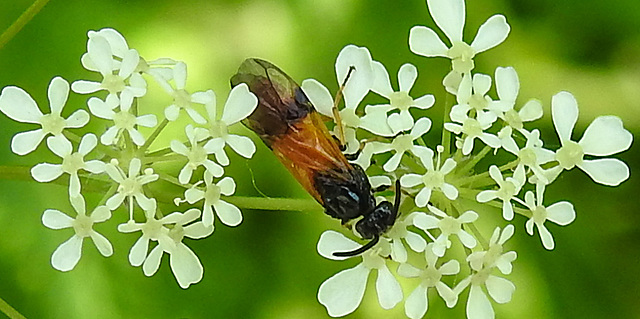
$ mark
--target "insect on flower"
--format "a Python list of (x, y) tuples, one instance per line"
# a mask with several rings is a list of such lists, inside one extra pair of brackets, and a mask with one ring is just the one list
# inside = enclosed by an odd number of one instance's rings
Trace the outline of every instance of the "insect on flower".
[(334, 255), (340, 257), (354, 256), (362, 253), (375, 245), (381, 235), (393, 225), (397, 217), (400, 200), (400, 184), (396, 181), (395, 203), (384, 201), (376, 205), (369, 181), (363, 169), (356, 164), (349, 163), (336, 141), (330, 134), (322, 119), (297, 83), (275, 65), (261, 59), (247, 59), (240, 66), (237, 74), (231, 78), (231, 85), (235, 86), (241, 83), (246, 83), (251, 91), (258, 97), (258, 108), (242, 123), (258, 134), (262, 140), (273, 152), (298, 181), (325, 209), (325, 213), (340, 220), (344, 224), (353, 219), (363, 216), (355, 225), (356, 231), (365, 239), (372, 240), (356, 250), (345, 252), (335, 252)]

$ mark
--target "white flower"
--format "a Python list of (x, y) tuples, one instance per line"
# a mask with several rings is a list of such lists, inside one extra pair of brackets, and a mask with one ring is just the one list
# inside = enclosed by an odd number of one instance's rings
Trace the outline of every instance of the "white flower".
[[(88, 105), (91, 112), (97, 117), (113, 121), (114, 125), (108, 128), (103, 134), (100, 139), (102, 144), (107, 145), (113, 145), (117, 143), (120, 136), (121, 132), (126, 131), (136, 145), (141, 146), (145, 143), (145, 137), (138, 131), (137, 127), (140, 126), (152, 128), (157, 125), (157, 121), (156, 116), (152, 114), (148, 114), (137, 116), (130, 112), (131, 104), (132, 100), (128, 100), (129, 104), (124, 100), (120, 101), (115, 95), (109, 95), (105, 102), (96, 97), (91, 97), (88, 101)], [(113, 110), (120, 105), (119, 112)]]
[(203, 268), (196, 254), (187, 246), (182, 242), (185, 237), (195, 239), (199, 239), (211, 235), (214, 229), (213, 225), (206, 226), (201, 222), (191, 223), (200, 216), (200, 210), (193, 208), (183, 213), (175, 212), (160, 219), (158, 224), (165, 225), (173, 225), (168, 231), (167, 236), (172, 239), (172, 244), (165, 244), (165, 241), (158, 241), (158, 245), (152, 249), (143, 264), (143, 271), (146, 276), (152, 276), (158, 270), (163, 253), (166, 252), (170, 255), (170, 265), (173, 273), (181, 288), (186, 289), (192, 284), (199, 282), (202, 278), (203, 274)]
[(452, 235), (456, 235), (465, 247), (470, 248), (474, 248), (477, 243), (474, 237), (461, 228), (463, 224), (474, 222), (478, 218), (478, 214), (473, 211), (467, 211), (456, 218), (451, 217), (441, 210), (433, 206), (428, 206), (430, 212), (442, 218), (441, 220), (434, 216), (425, 214), (417, 215), (414, 219), (414, 225), (423, 230), (430, 236), (429, 229), (439, 229), (441, 233), (434, 241), (432, 248), (436, 256), (440, 257), (444, 256), (446, 249), (450, 248), (452, 243), (448, 238)]
[(166, 80), (161, 77), (156, 77), (156, 79), (161, 86), (173, 99), (173, 103), (164, 109), (164, 114), (167, 120), (172, 121), (177, 120), (181, 110), (185, 110), (193, 121), (199, 124), (205, 124), (207, 120), (193, 108), (193, 103), (205, 105), (206, 106), (215, 103), (215, 97), (212, 90), (204, 92), (197, 92), (190, 94), (185, 90), (187, 77), (187, 68), (186, 64), (182, 62), (178, 62), (173, 69), (173, 79), (175, 84), (175, 88)]
[(200, 128), (195, 128), (190, 124), (185, 127), (185, 131), (192, 149), (186, 148), (188, 147), (176, 140), (171, 140), (170, 149), (176, 153), (187, 157), (188, 161), (180, 171), (178, 179), (180, 183), (184, 184), (188, 183), (194, 170), (201, 165), (205, 167), (207, 171), (211, 172), (216, 177), (222, 176), (224, 172), (222, 167), (208, 158), (208, 154), (212, 154), (219, 149), (224, 141), (220, 139), (213, 139), (208, 141), (203, 145), (198, 144), (207, 137), (208, 133), (206, 129)]
[(105, 171), (113, 181), (119, 184), (116, 195), (115, 194), (107, 200), (106, 204), (111, 210), (115, 210), (127, 198), (129, 203), (130, 219), (133, 219), (133, 201), (134, 197), (140, 207), (145, 211), (153, 209), (154, 201), (145, 196), (143, 189), (144, 185), (155, 181), (159, 178), (159, 174), (153, 174), (153, 168), (146, 168), (143, 175), (140, 174), (142, 164), (140, 158), (134, 158), (129, 162), (128, 175), (119, 166), (119, 162), (113, 158), (105, 167)]
[(551, 162), (554, 158), (554, 153), (551, 151), (543, 148), (543, 142), (540, 138), (540, 132), (537, 128), (530, 132), (523, 129), (519, 132), (525, 136), (526, 140), (525, 146), (519, 150), (512, 142), (510, 146), (503, 147), (508, 151), (512, 153), (518, 157), (519, 161), (517, 169), (520, 166), (528, 167), (534, 174), (537, 179), (544, 184), (550, 184), (554, 179), (549, 177), (548, 171), (544, 170), (541, 165)]
[[(356, 137), (355, 130), (360, 127), (368, 129), (374, 129), (373, 133), (385, 136), (394, 136), (391, 128), (386, 125), (380, 125), (379, 118), (386, 118), (385, 112), (378, 112), (376, 116), (370, 117), (370, 125), (365, 125), (356, 113), (356, 109), (364, 97), (372, 87), (374, 79), (371, 56), (367, 48), (348, 45), (342, 49), (337, 58), (335, 65), (338, 85), (342, 85), (346, 78), (347, 74), (351, 74), (342, 91), (345, 107), (339, 113), (346, 140), (346, 153), (351, 154), (358, 151), (360, 144)], [(337, 123), (333, 113), (334, 101), (328, 89), (313, 78), (302, 81), (301, 88), (319, 113), (331, 118)], [(332, 133), (340, 138), (337, 124)]]
[[(321, 284), (318, 293), (318, 301), (325, 306), (330, 316), (335, 317), (344, 316), (354, 311), (361, 303), (371, 269), (377, 269), (376, 289), (380, 306), (385, 309), (391, 309), (403, 299), (401, 286), (386, 266), (386, 259), (382, 256), (389, 256), (389, 243), (383, 240), (373, 248), (361, 255), (363, 262), (352, 268), (344, 270), (331, 277)], [(346, 258), (333, 256), (334, 251), (350, 251), (361, 246), (359, 244), (334, 231), (324, 231), (318, 243), (318, 251), (323, 257), (334, 260), (341, 260)]]
[(434, 104), (435, 100), (432, 94), (425, 95), (414, 100), (409, 94), (414, 84), (417, 77), (417, 70), (415, 66), (409, 63), (402, 65), (398, 72), (398, 77), (399, 91), (393, 91), (389, 78), (389, 74), (383, 64), (377, 61), (372, 61), (373, 70), (375, 74), (374, 78), (375, 80), (371, 90), (388, 99), (390, 104), (386, 104), (371, 106), (367, 106), (367, 109), (374, 107), (384, 108), (385, 113), (395, 110), (399, 110), (399, 113), (393, 113), (387, 118), (387, 123), (391, 128), (394, 134), (412, 129), (414, 124), (414, 120), (409, 110), (412, 107), (423, 109), (428, 109)]
[(475, 252), (468, 256), (467, 259), (472, 269), (477, 270), (484, 268), (497, 267), (503, 274), (507, 275), (511, 273), (512, 269), (512, 263), (517, 257), (517, 253), (514, 251), (503, 253), (503, 246), (506, 241), (511, 238), (514, 233), (514, 225), (508, 225), (501, 231), (500, 227), (496, 227), (489, 242), (489, 248), (485, 251), (481, 251)]
[(482, 288), (484, 285), (492, 299), (498, 303), (503, 304), (510, 301), (515, 290), (515, 285), (507, 279), (500, 277), (491, 274), (493, 267), (486, 267), (479, 269), (473, 269), (477, 271), (461, 281), (454, 289), (457, 294), (461, 293), (466, 287), (471, 286), (466, 306), (466, 314), (468, 319), (492, 319), (496, 317), (490, 301)]
[[(117, 57), (121, 60), (125, 56), (129, 50), (129, 48), (125, 38), (117, 31), (111, 28), (104, 28), (98, 31), (88, 30), (88, 38), (99, 37), (103, 37), (108, 43), (110, 47), (112, 54)], [(81, 61), (85, 69), (92, 71), (99, 72), (99, 71), (91, 59), (89, 53), (84, 53), (81, 58)], [(114, 70), (117, 70), (120, 66), (120, 61), (114, 59)]]
[(517, 195), (526, 181), (524, 166), (518, 166), (512, 176), (505, 179), (503, 178), (502, 174), (496, 165), (492, 165), (489, 169), (489, 173), (491, 177), (497, 184), (499, 188), (498, 190), (486, 190), (482, 191), (476, 196), (476, 200), (481, 203), (484, 203), (492, 200), (498, 198), (503, 202), (503, 206), (502, 210), (504, 220), (512, 220), (514, 215), (513, 206), (511, 202)]
[(451, 115), (451, 120), (461, 124), (449, 123), (445, 123), (443, 128), (456, 134), (464, 134), (458, 146), (461, 149), (464, 156), (470, 154), (474, 146), (474, 141), (477, 137), (487, 145), (493, 148), (497, 148), (501, 146), (501, 142), (499, 138), (492, 134), (483, 132), (490, 127), (495, 120), (495, 115), (489, 112), (484, 112), (478, 113), (476, 118), (470, 118), (466, 113), (460, 112), (456, 112), (452, 109)]
[(405, 301), (405, 313), (409, 318), (416, 319), (423, 318), (427, 311), (429, 302), (427, 293), (429, 288), (435, 287), (439, 295), (446, 303), (450, 309), (457, 304), (458, 296), (451, 288), (441, 281), (442, 275), (453, 275), (458, 274), (460, 270), (460, 266), (458, 260), (450, 260), (439, 267), (435, 267), (438, 257), (433, 253), (432, 248), (433, 243), (430, 243), (425, 251), (425, 257), (427, 264), (425, 268), (417, 268), (409, 264), (403, 263), (398, 267), (398, 274), (404, 277), (411, 278), (420, 278), (420, 283), (407, 298)]
[[(209, 136), (214, 140), (220, 140), (222, 143), (220, 147), (214, 154), (218, 163), (225, 166), (229, 164), (229, 160), (224, 150), (224, 145), (228, 145), (238, 154), (246, 158), (251, 158), (255, 152), (256, 148), (254, 144), (249, 137), (239, 135), (229, 134), (228, 127), (244, 119), (251, 114), (257, 106), (258, 100), (256, 96), (250, 92), (246, 83), (242, 83), (233, 87), (225, 104), (221, 117), (218, 117), (216, 108), (215, 95), (213, 97), (213, 103), (207, 104), (205, 106), (209, 119), (208, 124)], [(212, 93), (214, 91), (207, 91)]]
[(404, 187), (413, 187), (419, 185), (424, 185), (416, 196), (415, 198), (415, 202), (418, 207), (425, 207), (429, 202), (433, 190), (441, 190), (447, 198), (454, 201), (458, 196), (458, 191), (455, 186), (450, 184), (445, 181), (445, 176), (451, 172), (456, 166), (456, 162), (451, 158), (447, 158), (440, 168), (440, 157), (438, 154), (438, 166), (434, 167), (433, 154), (431, 158), (423, 159), (421, 160), (427, 171), (424, 175), (414, 174), (412, 173), (403, 175), (400, 179), (401, 185)]
[(50, 149), (58, 156), (62, 158), (62, 163), (58, 164), (42, 163), (38, 164), (31, 169), (31, 173), (34, 179), (40, 182), (49, 182), (56, 179), (64, 173), (70, 174), (69, 187), (69, 192), (70, 198), (80, 194), (81, 188), (78, 171), (82, 169), (90, 172), (94, 174), (98, 174), (104, 172), (106, 164), (98, 160), (92, 160), (85, 162), (83, 158), (97, 146), (97, 137), (90, 133), (83, 136), (78, 148), (78, 152), (73, 153), (72, 144), (67, 139), (62, 136), (52, 136), (47, 139), (47, 143)]
[(475, 118), (481, 118), (485, 121), (491, 123), (495, 122), (501, 110), (496, 108), (496, 104), (487, 94), (491, 86), (491, 77), (487, 75), (478, 73), (470, 77), (464, 77), (457, 92), (456, 97), (458, 103), (452, 107), (450, 115), (452, 120), (459, 119), (462, 121), (468, 117), (469, 111), (475, 112)]
[(12, 86), (8, 86), (3, 89), (0, 98), (0, 111), (10, 118), (18, 122), (39, 124), (42, 128), (34, 130), (18, 133), (12, 138), (11, 147), (14, 153), (20, 155), (25, 155), (35, 150), (42, 140), (49, 134), (56, 136), (62, 136), (64, 128), (77, 128), (82, 127), (89, 122), (89, 114), (84, 110), (77, 110), (66, 119), (61, 117), (62, 110), (67, 100), (69, 91), (69, 83), (60, 77), (56, 77), (51, 80), (48, 89), (48, 96), (51, 113), (46, 115), (41, 112), (33, 98), (26, 92), (20, 88)]
[(210, 172), (205, 171), (204, 176), (205, 190), (196, 187), (202, 182), (198, 182), (189, 189), (185, 191), (185, 199), (190, 205), (204, 199), (204, 203), (202, 222), (206, 225), (213, 225), (214, 220), (213, 211), (215, 211), (223, 224), (230, 226), (236, 226), (242, 222), (242, 215), (240, 209), (234, 205), (227, 202), (221, 199), (221, 195), (228, 196), (232, 195), (235, 191), (236, 185), (232, 177), (226, 177), (219, 181), (217, 184), (213, 183), (213, 176)]
[[(97, 82), (81, 80), (74, 82), (71, 87), (74, 92), (82, 94), (94, 93), (100, 90), (106, 90), (111, 95), (118, 97), (124, 105), (131, 105), (134, 97), (140, 97), (146, 95), (146, 82), (136, 70), (140, 60), (138, 52), (134, 49), (130, 49), (123, 53), (122, 61), (115, 60), (112, 48), (107, 38), (98, 35), (90, 36), (87, 45), (87, 54), (90, 61), (89, 66), (94, 67), (103, 77), (102, 82)], [(117, 45), (120, 50), (122, 45)], [(113, 73), (117, 70), (117, 74)]]
[(407, 262), (408, 254), (402, 240), (404, 240), (413, 251), (420, 252), (424, 251), (427, 244), (424, 238), (416, 233), (413, 232), (408, 229), (409, 226), (413, 226), (413, 221), (416, 215), (425, 213), (419, 212), (414, 212), (396, 221), (391, 229), (388, 230), (385, 234), (386, 238), (390, 239), (391, 250), (390, 255), (391, 259), (397, 262), (402, 263)]
[(384, 153), (392, 150), (396, 153), (383, 165), (383, 169), (388, 172), (396, 170), (401, 162), (403, 156), (406, 152), (410, 152), (414, 155), (418, 157), (424, 162), (432, 162), (433, 156), (433, 151), (426, 147), (414, 144), (414, 141), (422, 137), (431, 128), (431, 119), (424, 117), (418, 120), (408, 134), (403, 133), (394, 138), (392, 143), (373, 142), (367, 143), (362, 155), (369, 158), (358, 159), (359, 163), (361, 160), (364, 164), (370, 162), (370, 155)]
[(129, 233), (141, 230), (142, 234), (141, 236), (132, 247), (129, 253), (128, 258), (131, 265), (137, 267), (143, 264), (147, 257), (149, 249), (149, 241), (155, 241), (160, 242), (166, 247), (170, 247), (175, 244), (169, 236), (169, 228), (164, 227), (162, 220), (155, 219), (157, 205), (155, 199), (152, 199), (152, 204), (149, 210), (145, 210), (146, 221), (143, 223), (137, 223), (131, 219), (126, 223), (118, 225), (118, 231), (125, 233)]
[(470, 45), (463, 42), (462, 37), (465, 20), (465, 5), (464, 0), (428, 0), (427, 4), (431, 15), (437, 25), (445, 34), (451, 43), (450, 47), (443, 43), (438, 36), (432, 29), (422, 26), (415, 26), (410, 30), (409, 42), (410, 50), (416, 54), (431, 57), (446, 57), (452, 60), (452, 70), (444, 81), (448, 91), (455, 94), (460, 80), (460, 74), (468, 74), (474, 67), (473, 59), (475, 55), (496, 46), (505, 40), (510, 30), (504, 15), (495, 15), (489, 18), (479, 29), (474, 39)]
[(112, 245), (104, 236), (93, 230), (93, 224), (106, 221), (111, 217), (111, 211), (105, 206), (98, 206), (88, 217), (86, 214), (85, 202), (83, 197), (79, 195), (70, 199), (72, 205), (77, 214), (75, 219), (70, 217), (62, 212), (57, 210), (51, 209), (46, 210), (42, 217), (42, 221), (45, 226), (52, 229), (58, 229), (73, 228), (75, 233), (71, 238), (60, 245), (54, 252), (51, 258), (51, 263), (54, 268), (63, 271), (71, 271), (78, 263), (82, 253), (82, 245), (85, 238), (90, 237), (98, 250), (103, 256), (108, 257), (112, 255), (113, 251)]
[(549, 231), (544, 224), (546, 221), (550, 221), (562, 226), (567, 225), (575, 220), (576, 214), (573, 205), (566, 201), (558, 202), (553, 204), (548, 207), (543, 206), (543, 196), (545, 188), (545, 184), (537, 184), (535, 197), (532, 191), (528, 191), (525, 195), (525, 205), (530, 209), (532, 216), (525, 224), (527, 233), (533, 236), (533, 231), (534, 223), (537, 228), (544, 247), (548, 250), (552, 250), (555, 245), (552, 234)]
[(631, 146), (633, 135), (624, 128), (621, 119), (615, 116), (601, 116), (595, 119), (587, 128), (582, 138), (577, 143), (571, 140), (572, 132), (578, 117), (578, 106), (574, 97), (569, 92), (560, 92), (552, 98), (552, 112), (553, 122), (559, 137), (562, 147), (556, 151), (556, 159), (562, 168), (569, 170), (576, 166), (585, 172), (597, 183), (610, 186), (616, 186), (629, 178), (629, 168), (625, 163), (617, 159), (610, 158), (590, 160), (585, 160), (583, 155), (606, 156), (627, 150)]
[(504, 121), (511, 127), (516, 130), (523, 130), (523, 123), (536, 120), (543, 116), (542, 106), (540, 101), (533, 99), (528, 101), (517, 113), (514, 109), (520, 86), (518, 77), (514, 68), (510, 67), (498, 67), (495, 72), (496, 90), (500, 100), (492, 102), (494, 110), (499, 110), (498, 115)]

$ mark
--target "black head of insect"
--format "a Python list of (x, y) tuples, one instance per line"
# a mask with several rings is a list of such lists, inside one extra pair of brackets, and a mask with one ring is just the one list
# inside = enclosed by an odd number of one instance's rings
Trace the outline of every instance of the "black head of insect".
[(393, 226), (398, 216), (398, 208), (400, 204), (400, 197), (401, 193), (399, 180), (397, 179), (395, 191), (396, 191), (394, 203), (387, 201), (380, 202), (370, 213), (364, 215), (364, 217), (356, 223), (355, 227), (357, 232), (361, 235), (363, 239), (372, 239), (368, 243), (353, 251), (341, 252), (334, 252), (333, 255), (337, 257), (347, 257), (359, 255), (377, 244), (381, 235)]

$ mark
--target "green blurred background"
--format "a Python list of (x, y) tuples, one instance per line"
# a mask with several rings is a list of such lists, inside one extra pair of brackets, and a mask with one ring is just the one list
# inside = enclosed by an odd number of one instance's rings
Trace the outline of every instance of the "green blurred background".
[[(96, 229), (111, 239), (116, 253), (105, 259), (87, 243), (80, 264), (68, 274), (51, 269), (50, 254), (72, 231), (51, 231), (41, 224), (42, 211), (50, 207), (70, 212), (66, 187), (28, 182), (0, 180), (0, 296), (26, 316), (32, 318), (326, 318), (325, 308), (316, 301), (317, 286), (336, 272), (355, 265), (356, 261), (334, 262), (320, 257), (314, 248), (323, 229), (338, 229), (338, 223), (314, 209), (307, 212), (244, 211), (244, 222), (237, 228), (218, 226), (211, 238), (188, 242), (206, 268), (203, 281), (183, 291), (172, 276), (166, 256), (157, 274), (149, 279), (127, 263), (128, 250), (138, 236), (117, 234), (114, 227), (125, 219), (122, 213)], [(85, 50), (87, 30), (114, 27), (147, 59), (169, 57), (185, 61), (189, 68), (188, 91), (214, 89), (222, 106), (228, 92), (228, 80), (245, 57), (261, 57), (277, 64), (295, 79), (316, 78), (335, 92), (334, 60), (342, 46), (352, 43), (369, 48), (374, 58), (386, 64), (393, 82), (399, 66), (408, 61), (419, 67), (419, 78), (412, 95), (436, 94), (437, 106), (429, 111), (438, 129), (445, 95), (439, 82), (450, 66), (448, 59), (426, 59), (412, 54), (407, 45), (409, 29), (415, 25), (434, 26), (423, 1), (310, 0), (306, 1), (135, 1), (53, 0), (13, 39), (0, 50), (0, 87), (14, 84), (25, 89), (46, 109), (46, 88), (51, 78), (57, 74), (69, 80), (98, 78), (81, 67), (80, 56)], [(640, 126), (640, 3), (636, 0), (605, 2), (598, 0), (468, 0), (465, 39), (471, 41), (479, 25), (495, 12), (505, 14), (513, 30), (504, 44), (476, 57), (476, 71), (491, 74), (496, 66), (515, 66), (521, 81), (520, 105), (532, 96), (542, 100), (547, 114), (538, 123), (549, 146), (558, 144), (548, 113), (551, 96), (561, 90), (571, 91), (579, 101), (581, 115), (573, 137), (579, 138), (589, 122), (599, 115), (612, 114), (622, 117), (627, 128), (637, 136)], [(508, 247), (519, 252), (511, 279), (517, 288), (510, 304), (493, 306), (499, 318), (640, 318), (640, 212), (638, 208), (638, 151), (635, 145), (619, 157), (631, 167), (631, 178), (616, 189), (595, 184), (579, 170), (566, 173), (547, 190), (546, 204), (567, 198), (576, 206), (577, 220), (567, 227), (549, 226), (557, 242), (555, 251), (544, 251), (537, 234), (530, 238), (524, 231), (524, 218), (515, 218), (516, 234)], [(252, 168), (258, 188), (275, 197), (303, 197), (307, 196), (262, 144), (252, 162), (233, 156), (229, 173), (238, 181), (238, 195), (256, 195), (246, 166)], [(9, 152), (11, 134), (32, 128), (0, 116), (0, 165), (32, 165), (51, 157), (42, 150), (23, 158)], [(403, 317), (403, 303), (388, 312), (380, 309), (371, 285), (362, 306), (350, 318)], [(5, 30), (32, 2), (27, 0), (11, 0), (0, 3), (0, 29)], [(467, 293), (452, 311), (434, 297), (428, 313), (431, 318), (463, 318)], [(83, 107), (86, 97), (73, 95), (63, 115), (70, 114), (72, 108)], [(435, 140), (440, 132), (430, 133)]]

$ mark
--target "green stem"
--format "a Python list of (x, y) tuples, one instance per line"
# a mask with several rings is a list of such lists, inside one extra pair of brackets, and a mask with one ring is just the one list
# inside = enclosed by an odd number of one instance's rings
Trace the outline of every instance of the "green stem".
[(444, 151), (442, 154), (443, 158), (448, 158), (450, 154), (451, 146), (451, 133), (444, 128), (444, 124), (449, 122), (449, 114), (451, 110), (452, 106), (449, 102), (450, 97), (448, 93), (445, 102), (443, 118), (442, 139), (442, 146), (444, 147)]
[(28, 22), (32, 20), (35, 15), (47, 4), (49, 0), (36, 0), (33, 4), (22, 13), (15, 22), (0, 35), (0, 48), (3, 48), (5, 44), (9, 42)]
[(470, 160), (462, 167), (460, 171), (462, 172), (466, 172), (470, 170), (481, 160), (493, 149), (489, 146), (485, 146), (479, 153)]
[(168, 124), (169, 122), (170, 121), (165, 118), (149, 137), (147, 139), (145, 143), (138, 150), (139, 154), (144, 154), (149, 147), (155, 140), (157, 137)]
[(27, 319), (10, 305), (5, 301), (1, 298), (0, 299), (0, 311), (5, 314), (5, 315), (11, 319)]
[(309, 199), (281, 198), (257, 197), (233, 196), (224, 198), (224, 200), (241, 208), (249, 209), (266, 210), (300, 211), (321, 211), (324, 209), (315, 200)]

